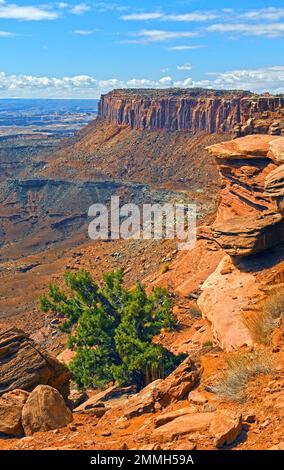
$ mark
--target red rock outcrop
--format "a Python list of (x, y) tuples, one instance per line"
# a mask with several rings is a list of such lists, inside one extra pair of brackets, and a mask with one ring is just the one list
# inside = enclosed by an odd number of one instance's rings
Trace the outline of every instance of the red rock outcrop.
[(271, 143), (275, 142), (279, 146), (284, 138), (266, 135), (253, 135), (209, 147), (209, 152), (216, 158), (223, 183), (217, 217), (212, 229), (213, 237), (227, 253), (233, 256), (245, 256), (263, 251), (272, 248), (284, 240), (284, 225), (282, 216), (274, 200), (270, 195), (271, 187), (276, 188), (270, 181), (270, 176), (277, 168), (270, 158), (271, 152)]
[(0, 396), (5, 393), (18, 389), (27, 391), (31, 391), (40, 384), (49, 385), (57, 389), (66, 399), (69, 394), (70, 373), (66, 367), (45, 351), (44, 351), (22, 331), (16, 328), (11, 328), (0, 332), (0, 368), (1, 372), (0, 379)]
[[(253, 343), (252, 333), (249, 329), (247, 320), (254, 310), (257, 303), (261, 302), (268, 284), (278, 284), (282, 278), (275, 275), (273, 281), (263, 279), (263, 272), (272, 270), (277, 274), (277, 265), (281, 265), (283, 258), (281, 244), (284, 240), (284, 226), (282, 204), (284, 184), (283, 171), (281, 163), (281, 155), (284, 139), (279, 136), (250, 136), (211, 146), (209, 151), (217, 160), (223, 183), (216, 220), (211, 229), (213, 238), (226, 254), (219, 265), (203, 284), (198, 302), (204, 318), (210, 321), (215, 340), (226, 350)], [(271, 250), (268, 257), (267, 250)]]
[[(281, 119), (284, 115), (284, 97), (254, 95), (248, 92), (238, 91), (225, 91), (194, 89), (179, 89), (157, 90), (143, 89), (141, 90), (115, 90), (101, 97), (98, 114), (99, 118), (113, 124), (129, 126), (134, 129), (164, 129), (172, 131), (177, 130), (187, 130), (191, 131), (204, 130), (209, 133), (219, 133), (232, 131), (237, 123), (245, 124), (250, 118), (261, 119)], [(272, 122), (256, 126), (256, 131), (267, 133)], [(246, 133), (254, 133), (253, 129)]]

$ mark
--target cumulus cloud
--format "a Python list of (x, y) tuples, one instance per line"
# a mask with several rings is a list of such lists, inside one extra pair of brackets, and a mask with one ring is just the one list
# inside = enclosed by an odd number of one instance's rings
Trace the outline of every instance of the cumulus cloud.
[(231, 71), (210, 73), (206, 79), (195, 80), (189, 76), (183, 80), (177, 80), (169, 75), (154, 80), (143, 78), (133, 78), (126, 80), (122, 80), (115, 78), (103, 80), (87, 75), (81, 75), (69, 77), (47, 77), (43, 76), (39, 77), (30, 75), (9, 75), (4, 72), (0, 73), (0, 97), (33, 97), (98, 98), (100, 94), (105, 93), (115, 88), (166, 88), (175, 87), (186, 88), (201, 87), (210, 89), (214, 88), (221, 89), (242, 89), (249, 90), (261, 93), (267, 91), (274, 93), (284, 93), (284, 65), (264, 68), (245, 70), (235, 70)]
[(273, 66), (275, 67), (270, 67), (254, 69), (244, 69), (229, 71), (222, 73), (213, 73), (207, 74), (215, 77), (213, 83), (216, 88), (228, 89), (229, 88), (250, 90), (260, 92), (269, 91), (275, 93), (284, 93), (284, 66)]
[(37, 7), (33, 6), (23, 6), (15, 4), (6, 3), (5, 1), (0, 1), (0, 19), (10, 19), (26, 21), (54, 20), (54, 19), (58, 18), (58, 14), (54, 11), (52, 11), (46, 7), (42, 6)]

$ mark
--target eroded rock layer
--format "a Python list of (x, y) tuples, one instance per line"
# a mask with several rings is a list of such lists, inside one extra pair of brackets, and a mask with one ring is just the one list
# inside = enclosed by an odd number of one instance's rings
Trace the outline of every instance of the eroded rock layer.
[[(244, 124), (250, 119), (280, 119), (284, 117), (284, 97), (267, 95), (261, 96), (255, 95), (249, 92), (237, 91), (225, 91), (190, 89), (184, 90), (180, 89), (152, 90), (143, 89), (141, 90), (115, 90), (101, 97), (98, 114), (99, 118), (113, 124), (129, 126), (134, 129), (148, 129), (152, 130), (163, 129), (174, 131), (179, 130), (188, 130), (192, 131), (203, 130), (209, 133), (221, 133), (233, 130), (237, 123)], [(260, 133), (267, 133), (273, 123), (258, 123), (256, 127)], [(255, 124), (250, 124), (251, 130), (252, 134), (255, 130)]]
[(69, 395), (70, 374), (67, 368), (53, 357), (43, 350), (22, 331), (16, 328), (12, 328), (0, 332), (0, 368), (1, 372), (0, 379), (0, 396), (8, 392), (18, 389), (29, 391), (33, 390), (38, 384), (49, 385), (55, 388), (65, 397)]
[(284, 240), (284, 228), (283, 217), (279, 208), (279, 196), (281, 200), (281, 167), (276, 167), (275, 158), (273, 163), (271, 156), (274, 147), (280, 148), (283, 138), (267, 135), (253, 135), (209, 147), (209, 152), (216, 157), (223, 183), (217, 217), (212, 229), (213, 237), (222, 248), (231, 256), (246, 256), (258, 253), (274, 247)]

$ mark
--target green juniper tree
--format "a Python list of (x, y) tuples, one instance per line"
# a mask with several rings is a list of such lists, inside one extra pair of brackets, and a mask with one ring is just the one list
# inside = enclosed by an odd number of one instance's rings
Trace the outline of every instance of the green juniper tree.
[(71, 272), (66, 272), (64, 277), (69, 293), (67, 294), (57, 286), (50, 285), (48, 295), (40, 296), (40, 306), (43, 312), (50, 311), (64, 316), (65, 320), (60, 329), (69, 334), (68, 346), (76, 352), (75, 358), (71, 361), (70, 367), (73, 377), (79, 388), (102, 386), (110, 382), (115, 382), (121, 385), (134, 384), (141, 388), (151, 381), (169, 374), (182, 360), (182, 356), (175, 356), (162, 346), (152, 342), (153, 337), (165, 329), (173, 329), (177, 323), (172, 311), (172, 304), (166, 290), (156, 287), (151, 294), (147, 294), (143, 285), (137, 284), (135, 288), (128, 290), (123, 285), (123, 271), (121, 270), (105, 275), (103, 285), (98, 285), (87, 271), (82, 270), (75, 274)]

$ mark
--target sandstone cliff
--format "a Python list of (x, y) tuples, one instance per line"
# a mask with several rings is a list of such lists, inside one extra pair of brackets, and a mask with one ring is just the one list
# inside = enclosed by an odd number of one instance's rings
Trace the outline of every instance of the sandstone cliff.
[[(249, 92), (237, 91), (223, 91), (195, 89), (145, 90), (115, 90), (101, 97), (98, 117), (112, 124), (129, 126), (134, 129), (147, 129), (151, 130), (164, 129), (172, 131), (181, 130), (195, 131), (204, 130), (209, 133), (223, 133), (233, 130), (237, 123), (244, 124), (251, 118), (259, 120), (271, 120), (284, 118), (284, 96), (256, 95)], [(271, 124), (264, 122), (257, 125), (257, 132), (266, 133)], [(249, 124), (250, 129), (245, 129), (244, 132), (253, 130)]]
[(246, 345), (252, 345), (254, 341), (252, 334), (247, 325), (261, 306), (261, 302), (273, 291), (282, 286), (284, 277), (284, 245), (283, 198), (284, 194), (283, 147), (284, 138), (267, 135), (253, 135), (213, 145), (208, 150), (216, 159), (222, 181), (222, 189), (220, 193), (219, 204), (215, 222), (209, 227), (200, 227), (196, 246), (187, 252), (179, 254), (170, 271), (154, 280), (154, 285), (170, 285), (179, 294), (186, 298), (191, 297), (198, 298), (198, 304), (204, 319), (208, 321), (215, 341), (223, 349), (227, 351)]

